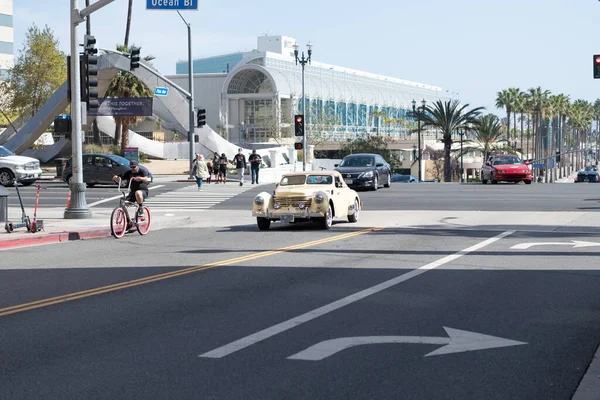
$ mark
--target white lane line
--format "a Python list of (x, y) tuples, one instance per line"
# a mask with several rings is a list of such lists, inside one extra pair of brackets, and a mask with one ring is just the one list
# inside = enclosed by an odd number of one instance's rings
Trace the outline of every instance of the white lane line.
[[(91, 207), (104, 203), (117, 199), (121, 198), (122, 195), (118, 195), (113, 197), (104, 199), (88, 204), (88, 207)], [(156, 189), (158, 188), (166, 186), (164, 185), (156, 185), (158, 186), (153, 186), (148, 189), (150, 190)]]
[(382, 291), (420, 275), (426, 272), (451, 262), (463, 256), (494, 243), (514, 233), (516, 231), (505, 231), (505, 232), (453, 254), (444, 257), (439, 260), (432, 262), (414, 270), (341, 299), (298, 316), (250, 335), (200, 355), (198, 357), (213, 358), (221, 358), (231, 354), (290, 329), (317, 318)]

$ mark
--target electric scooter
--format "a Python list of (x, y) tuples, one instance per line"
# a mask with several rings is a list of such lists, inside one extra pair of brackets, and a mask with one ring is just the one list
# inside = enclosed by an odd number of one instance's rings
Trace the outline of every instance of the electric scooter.
[(24, 207), (18, 186), (18, 183), (15, 179), (14, 186), (17, 192), (20, 205), (22, 211), (21, 222), (13, 222), (9, 220), (5, 224), (5, 229), (9, 234), (15, 229), (19, 228), (26, 227), (29, 232), (30, 230), (31, 223), (28, 216), (26, 215)]
[(37, 184), (36, 201), (34, 211), (33, 219), (30, 223), (29, 229), (28, 230), (32, 233), (38, 232), (44, 229), (44, 225), (43, 220), (37, 220), (37, 213), (39, 201), (40, 191), (42, 189), (46, 190), (47, 188)]

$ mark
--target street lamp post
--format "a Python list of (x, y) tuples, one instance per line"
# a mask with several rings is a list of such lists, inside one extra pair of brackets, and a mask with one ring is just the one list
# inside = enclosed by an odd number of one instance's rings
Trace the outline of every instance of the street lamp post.
[(461, 182), (463, 183), (465, 182), (464, 175), (463, 153), (463, 140), (465, 133), (466, 127), (463, 127), (463, 129), (458, 131), (461, 139), (460, 142), (461, 159), (460, 162), (460, 166)]
[(194, 161), (194, 128), (195, 124), (194, 111), (194, 99), (193, 76), (192, 53), (192, 45), (191, 24), (185, 20), (179, 11), (177, 12), (187, 27), (188, 35), (188, 80), (190, 97), (188, 98), (189, 104), (189, 127), (188, 131), (189, 149), (190, 172), (189, 179), (193, 178), (192, 173), (192, 164)]
[(294, 45), (294, 51), (296, 66), (299, 62), (302, 67), (302, 112), (304, 124), (303, 139), (302, 138), (303, 148), (303, 171), (306, 171), (307, 145), (307, 135), (305, 109), (305, 82), (304, 80), (305, 66), (308, 62), (309, 65), (311, 61), (312, 49), (312, 45), (309, 40), (309, 42), (307, 45), (307, 52), (308, 56), (305, 58), (304, 52), (303, 50), (300, 58), (298, 50), (299, 46), (296, 42)]
[(413, 98), (412, 102), (412, 106), (413, 114), (417, 116), (418, 124), (418, 158), (417, 156), (418, 164), (418, 182), (421, 182), (422, 179), (421, 162), (422, 153), (421, 148), (421, 117), (425, 110), (426, 102), (423, 98), (422, 102), (422, 106), (417, 109), (416, 106), (416, 102)]

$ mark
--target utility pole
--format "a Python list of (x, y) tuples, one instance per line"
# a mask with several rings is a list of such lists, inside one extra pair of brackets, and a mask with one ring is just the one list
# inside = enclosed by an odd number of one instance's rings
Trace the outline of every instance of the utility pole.
[(309, 42), (307, 45), (308, 52), (308, 57), (305, 58), (304, 51), (299, 59), (298, 54), (298, 43), (294, 44), (294, 52), (296, 64), (300, 63), (302, 67), (302, 111), (304, 127), (303, 136), (303, 171), (306, 171), (307, 145), (307, 131), (305, 121), (306, 123), (305, 107), (306, 103), (305, 98), (305, 66), (308, 62), (309, 65), (311, 61), (312, 49), (312, 44)]
[(189, 178), (193, 178), (192, 173), (192, 165), (195, 159), (194, 155), (195, 151), (194, 146), (194, 136), (195, 132), (194, 128), (195, 124), (194, 111), (194, 97), (193, 76), (192, 53), (192, 45), (191, 24), (185, 20), (179, 11), (177, 12), (187, 27), (188, 35), (188, 80), (190, 97), (188, 97), (189, 105), (189, 127), (188, 131), (189, 149), (189, 163), (190, 167)]

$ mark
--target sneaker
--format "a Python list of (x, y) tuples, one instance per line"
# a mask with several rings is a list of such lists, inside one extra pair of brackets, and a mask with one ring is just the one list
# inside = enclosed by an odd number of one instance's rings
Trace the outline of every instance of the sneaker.
[(243, 182), (240, 182), (240, 186), (243, 186)]
[(139, 216), (143, 216), (144, 215), (144, 211), (142, 206), (139, 206), (137, 211), (137, 215)]

